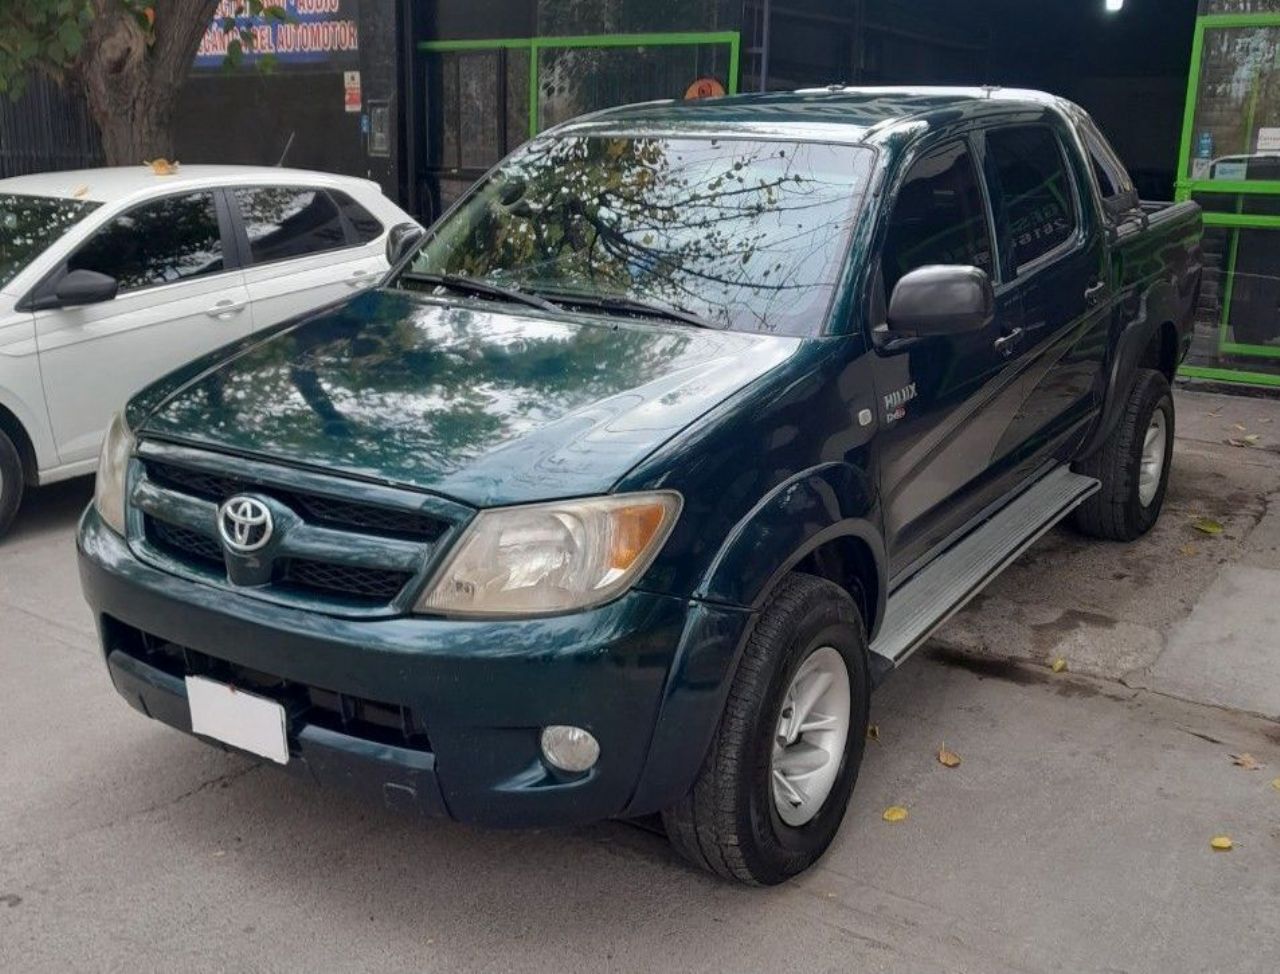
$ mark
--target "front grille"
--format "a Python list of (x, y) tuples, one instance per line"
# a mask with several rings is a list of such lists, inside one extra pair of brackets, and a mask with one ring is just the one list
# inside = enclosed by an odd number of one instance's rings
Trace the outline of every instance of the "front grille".
[[(297, 474), (275, 474), (263, 464), (252, 464), (224, 474), (176, 460), (154, 447), (155, 454), (141, 457), (141, 476), (131, 497), (140, 512), (142, 555), (150, 554), (163, 568), (186, 573), (206, 582), (223, 579), (235, 583), (248, 566), (226, 552), (217, 532), (218, 507), (235, 494), (250, 492), (263, 498), (276, 509), (278, 536), (257, 557), (241, 590), (254, 597), (350, 615), (384, 614), (404, 606), (415, 578), (424, 571), (454, 524), (420, 505), (439, 504), (422, 495), (388, 488), (374, 488), (308, 474), (297, 487)], [(353, 500), (341, 496), (342, 490), (352, 490)]]
[(448, 525), (438, 519), (419, 512), (381, 506), (319, 494), (286, 490), (252, 481), (157, 461), (146, 463), (148, 478), (163, 486), (219, 503), (238, 493), (249, 492), (265, 493), (288, 505), (311, 522), (342, 530), (359, 530), (363, 532), (430, 542), (437, 541)]
[(374, 742), (429, 752), (431, 748), (425, 727), (418, 714), (408, 706), (360, 697), (290, 680), (214, 657), (158, 638), (112, 619), (107, 619), (109, 647), (175, 677), (202, 676), (276, 701), (284, 705), (289, 721), (291, 734), (295, 734), (305, 725), (317, 726)]
[(284, 583), (301, 587), (383, 602), (393, 599), (412, 578), (412, 574), (386, 570), (298, 559), (289, 559), (280, 577)]
[(219, 542), (211, 537), (199, 533), (155, 518), (147, 517), (146, 522), (149, 540), (168, 553), (180, 557), (188, 556), (207, 563), (211, 566), (222, 566), (224, 562), (223, 550)]

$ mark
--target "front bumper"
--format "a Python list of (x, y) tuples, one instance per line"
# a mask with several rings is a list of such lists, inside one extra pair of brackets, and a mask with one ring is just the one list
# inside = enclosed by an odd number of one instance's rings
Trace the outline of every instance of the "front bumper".
[[(353, 621), (274, 605), (179, 578), (142, 563), (90, 507), (82, 519), (78, 541), (82, 586), (98, 622), (108, 665), (116, 689), (143, 713), (187, 732), (191, 731), (183, 674), (137, 646), (161, 643), (178, 647), (177, 659), (198, 659), (227, 672), (269, 675), (283, 687), (348, 696), (412, 713), (424, 732), (421, 739), (400, 744), (290, 714), (290, 768), (320, 781), (355, 786), (389, 805), (486, 825), (517, 827), (571, 824), (655, 811), (687, 792), (714, 731), (742, 638), (751, 617), (747, 611), (636, 591), (591, 611), (551, 618), (513, 621), (465, 621), (409, 617)], [(565, 775), (544, 765), (537, 745), (541, 728), (552, 723), (587, 727), (601, 743), (601, 761), (586, 775)]]

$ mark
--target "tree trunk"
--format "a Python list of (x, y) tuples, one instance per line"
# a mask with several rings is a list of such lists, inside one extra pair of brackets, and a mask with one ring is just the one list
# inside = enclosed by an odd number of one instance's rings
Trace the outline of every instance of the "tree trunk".
[(73, 75), (83, 89), (91, 115), (97, 125), (108, 165), (135, 165), (158, 158), (174, 159), (172, 123), (174, 110), (201, 39), (212, 21), (219, 0), (157, 0), (152, 37), (134, 13), (127, 11), (114, 0), (94, 0), (96, 15)]

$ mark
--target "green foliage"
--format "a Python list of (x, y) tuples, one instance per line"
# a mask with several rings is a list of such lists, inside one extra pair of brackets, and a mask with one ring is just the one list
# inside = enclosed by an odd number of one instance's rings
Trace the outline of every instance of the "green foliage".
[(16, 98), (22, 93), (29, 70), (34, 67), (41, 68), (60, 78), (80, 54), (85, 37), (93, 18), (92, 0), (5, 0), (0, 5), (0, 93), (7, 93)]
[[(93, 55), (84, 47), (95, 17), (95, 0), (0, 0), (0, 93), (17, 99), (22, 93), (31, 70), (40, 70), (60, 80), (72, 73), (78, 60)], [(221, 23), (223, 30), (236, 35), (229, 46), (226, 62), (232, 67), (242, 63), (246, 50), (252, 50), (254, 35), (243, 18), (262, 17), (273, 23), (288, 22), (292, 16), (283, 4), (257, 0), (239, 0), (235, 5), (235, 16), (224, 18)], [(155, 32), (165, 30), (165, 23), (156, 21), (153, 0), (98, 0), (97, 6), (109, 4), (135, 18), (151, 44), (155, 44)], [(267, 55), (258, 61), (263, 70), (271, 70), (273, 58)]]
[[(287, 23), (295, 19), (283, 4), (265, 2), (261, 0), (241, 0), (236, 4), (234, 16), (225, 16), (220, 19), (219, 24), (225, 33), (233, 36), (229, 42), (226, 56), (223, 65), (224, 70), (233, 71), (243, 65), (246, 54), (253, 51), (255, 43), (254, 31), (247, 22), (247, 18), (264, 18), (268, 25)], [(257, 67), (264, 72), (274, 71), (277, 61), (275, 54), (266, 53), (257, 59)]]

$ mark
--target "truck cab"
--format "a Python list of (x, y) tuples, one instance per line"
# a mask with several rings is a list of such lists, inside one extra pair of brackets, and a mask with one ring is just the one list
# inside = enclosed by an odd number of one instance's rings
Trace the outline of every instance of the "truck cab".
[(674, 845), (695, 864), (742, 883), (777, 884), (817, 861), (838, 830), (858, 775), (872, 692), (945, 621), (1042, 534), (1066, 518), (1092, 537), (1132, 541), (1156, 523), (1168, 481), (1175, 419), (1169, 382), (1187, 348), (1201, 270), (1199, 209), (1139, 202), (1122, 165), (1081, 109), (1046, 94), (995, 89), (834, 89), (618, 108), (558, 126), (516, 151), (447, 212), (376, 290), (262, 333), (178, 370), (134, 397), (112, 426), (79, 536), (81, 574), (116, 689), (143, 714), (318, 780), (360, 786), (387, 805), (494, 826), (552, 825), (660, 813)]

